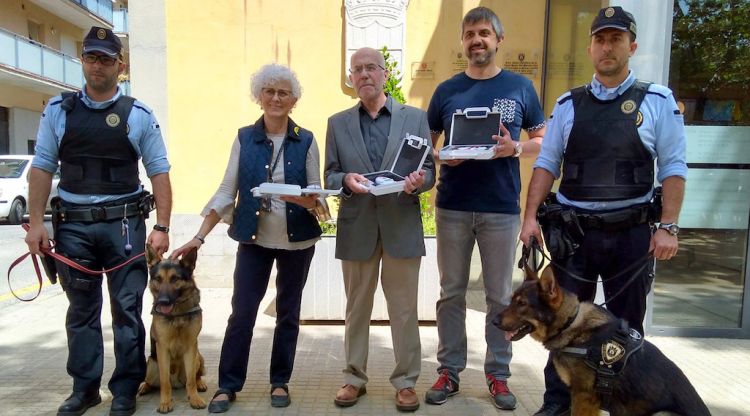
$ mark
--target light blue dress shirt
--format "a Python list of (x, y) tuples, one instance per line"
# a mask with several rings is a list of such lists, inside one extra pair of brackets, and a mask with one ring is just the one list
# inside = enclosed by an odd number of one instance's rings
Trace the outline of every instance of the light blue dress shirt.
[[(657, 168), (657, 180), (662, 183), (666, 177), (676, 176), (686, 178), (688, 169), (686, 162), (686, 143), (683, 116), (679, 111), (671, 90), (663, 85), (651, 84), (639, 109), (643, 116), (643, 121), (637, 131), (645, 147), (656, 160)], [(568, 91), (559, 98), (548, 123), (542, 146), (534, 168), (542, 168), (553, 174), (556, 179), (561, 175), (561, 164), (574, 119), (573, 99), (564, 100), (572, 94)], [(559, 203), (585, 209), (598, 211), (618, 209), (649, 201), (651, 197), (650, 191), (647, 195), (632, 199), (617, 201), (573, 201), (568, 199), (561, 193), (557, 194)], [(589, 87), (594, 96), (602, 100), (612, 100), (626, 91), (637, 80), (631, 70), (623, 83), (613, 88), (608, 88), (601, 84), (594, 76)]]
[[(167, 172), (170, 170), (166, 149), (159, 125), (151, 110), (141, 102), (136, 100), (128, 118), (129, 133), (128, 137), (139, 158), (142, 159), (148, 177)], [(32, 166), (51, 173), (55, 172), (58, 167), (59, 157), (59, 147), (65, 132), (66, 112), (61, 108), (62, 96), (56, 96), (49, 101), (42, 115), (36, 141), (34, 158), (32, 162)], [(106, 195), (74, 194), (59, 188), (59, 196), (65, 201), (76, 204), (96, 204), (114, 200), (138, 194), (142, 191), (142, 184), (140, 189), (132, 194), (120, 195)], [(116, 94), (109, 100), (104, 102), (97, 102), (90, 99), (83, 88), (77, 95), (88, 108), (99, 109), (109, 106), (123, 94), (118, 86)]]

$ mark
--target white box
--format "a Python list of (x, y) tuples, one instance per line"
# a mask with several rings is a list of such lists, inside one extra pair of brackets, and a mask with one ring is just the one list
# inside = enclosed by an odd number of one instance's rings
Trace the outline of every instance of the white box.
[(339, 194), (341, 190), (340, 189), (336, 190), (316, 188), (302, 188), (299, 185), (289, 184), (271, 183), (265, 182), (267, 183), (261, 183), (258, 187), (252, 188), (253, 196), (257, 198), (266, 195), (298, 196), (314, 194), (317, 194), (325, 196), (334, 196)]
[(373, 195), (381, 195), (403, 191), (405, 177), (415, 171), (421, 169), (426, 158), (431, 149), (431, 147), (427, 139), (412, 135), (408, 135), (403, 140), (390, 170), (362, 174), (371, 182), (365, 185)]
[(496, 143), (491, 136), (500, 134), (501, 113), (492, 111), (486, 107), (472, 107), (466, 109), (462, 112), (458, 111), (452, 115), (451, 129), (447, 145), (440, 149), (439, 156), (441, 160), (468, 159), (478, 159), (482, 160), (491, 159), (494, 155), (494, 147)]

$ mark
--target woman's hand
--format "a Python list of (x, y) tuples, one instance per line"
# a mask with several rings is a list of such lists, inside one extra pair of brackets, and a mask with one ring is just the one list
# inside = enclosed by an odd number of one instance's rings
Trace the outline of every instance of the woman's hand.
[(189, 251), (193, 248), (200, 249), (202, 242), (195, 238), (193, 238), (182, 246), (174, 250), (170, 256), (170, 259), (174, 260), (180, 257)]
[(293, 203), (302, 207), (308, 209), (314, 208), (319, 195), (317, 194), (310, 194), (302, 196), (279, 196), (282, 201)]

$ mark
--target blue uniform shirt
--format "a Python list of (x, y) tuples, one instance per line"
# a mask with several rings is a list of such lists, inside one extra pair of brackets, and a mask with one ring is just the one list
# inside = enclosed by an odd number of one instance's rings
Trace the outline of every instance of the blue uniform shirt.
[[(170, 167), (165, 146), (158, 123), (151, 110), (141, 102), (136, 100), (128, 118), (129, 133), (128, 137), (135, 151), (142, 160), (148, 177), (168, 172)], [(65, 131), (66, 113), (61, 107), (62, 97), (57, 95), (50, 100), (42, 115), (36, 141), (34, 158), (31, 166), (53, 173), (57, 170), (59, 158), (59, 147)], [(76, 204), (95, 204), (114, 200), (138, 194), (141, 190), (125, 195), (87, 195), (75, 194), (59, 189), (59, 196), (65, 201)], [(85, 88), (78, 93), (79, 97), (86, 106), (93, 109), (98, 109), (107, 107), (120, 97), (122, 93), (118, 86), (116, 94), (109, 100), (104, 102), (97, 102), (90, 99), (85, 92)]]
[[(686, 150), (683, 115), (679, 111), (671, 90), (663, 85), (651, 84), (639, 110), (643, 115), (643, 122), (638, 128), (638, 133), (646, 148), (657, 161), (657, 179), (660, 183), (666, 178), (672, 176), (687, 177)], [(571, 92), (567, 92), (559, 98), (548, 123), (541, 150), (534, 167), (547, 170), (557, 178), (562, 174), (560, 170), (563, 156), (574, 120), (573, 100), (567, 99)], [(571, 201), (558, 192), (558, 201), (563, 204), (590, 210), (609, 210), (618, 209), (649, 201), (651, 197), (651, 192), (641, 197), (619, 201), (593, 202)], [(625, 92), (637, 80), (631, 70), (628, 76), (618, 87), (607, 88), (594, 77), (590, 85), (590, 91), (600, 100), (611, 100)]]

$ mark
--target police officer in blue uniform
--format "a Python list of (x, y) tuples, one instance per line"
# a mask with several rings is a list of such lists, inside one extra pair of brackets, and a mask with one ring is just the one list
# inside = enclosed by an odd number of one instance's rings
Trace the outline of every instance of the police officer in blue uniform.
[[(580, 230), (579, 235), (569, 236), (576, 244), (546, 240), (547, 246), (556, 264), (555, 273), (560, 284), (584, 301), (591, 301), (595, 298), (597, 276), (601, 276), (608, 308), (615, 316), (627, 320), (630, 326), (642, 333), (648, 293), (653, 279), (653, 262), (634, 268), (630, 267), (637, 262), (647, 262), (646, 256), (651, 250), (655, 259), (668, 260), (676, 254), (678, 247), (678, 218), (683, 198), (687, 171), (683, 119), (671, 91), (667, 87), (638, 80), (628, 66), (629, 60), (636, 50), (636, 23), (632, 15), (618, 6), (600, 9), (591, 26), (591, 39), (588, 52), (595, 68), (595, 74), (590, 84), (566, 92), (557, 100), (531, 180), (520, 238), (527, 247), (532, 236), (542, 242), (537, 216), (539, 208), (549, 193), (555, 178), (562, 177), (557, 199), (562, 208), (574, 212), (564, 227)], [(546, 389), (543, 406), (535, 415), (570, 415), (570, 396), (549, 361), (545, 370)], [(660, 218), (649, 217), (649, 202), (652, 198), (654, 178), (654, 158), (658, 167), (656, 178), (663, 186), (663, 205)], [(637, 276), (615, 276), (628, 267), (639, 271)], [(589, 281), (585, 283), (572, 278), (572, 273)], [(652, 228), (653, 220), (660, 223)]]
[[(147, 240), (160, 255), (168, 249), (171, 205), (171, 189), (165, 145), (155, 117), (143, 103), (122, 94), (117, 82), (126, 65), (122, 62), (122, 45), (112, 30), (93, 26), (83, 41), (82, 61), (85, 86), (81, 91), (51, 98), (42, 115), (30, 176), (29, 217), (30, 229), (25, 239), (31, 252), (37, 254), (49, 247), (48, 234), (42, 221), (53, 175), (60, 164), (59, 202), (53, 205), (56, 252), (90, 269), (108, 269), (144, 252), (146, 237), (145, 219), (155, 202), (157, 221)], [(102, 401), (99, 391), (103, 369), (103, 342), (101, 326), (102, 290), (102, 275), (91, 276), (57, 261), (57, 272), (69, 302), (66, 321), (69, 354), (66, 369), (73, 379), (73, 392), (58, 409), (58, 415), (79, 415)], [(135, 412), (137, 388), (145, 375), (145, 329), (141, 318), (143, 294), (147, 283), (147, 265), (143, 257), (107, 274), (107, 283), (111, 307), (116, 365), (108, 386), (113, 396), (110, 414), (116, 416), (131, 415)], [(153, 199), (144, 190), (138, 175), (138, 159), (143, 162), (153, 190)]]

